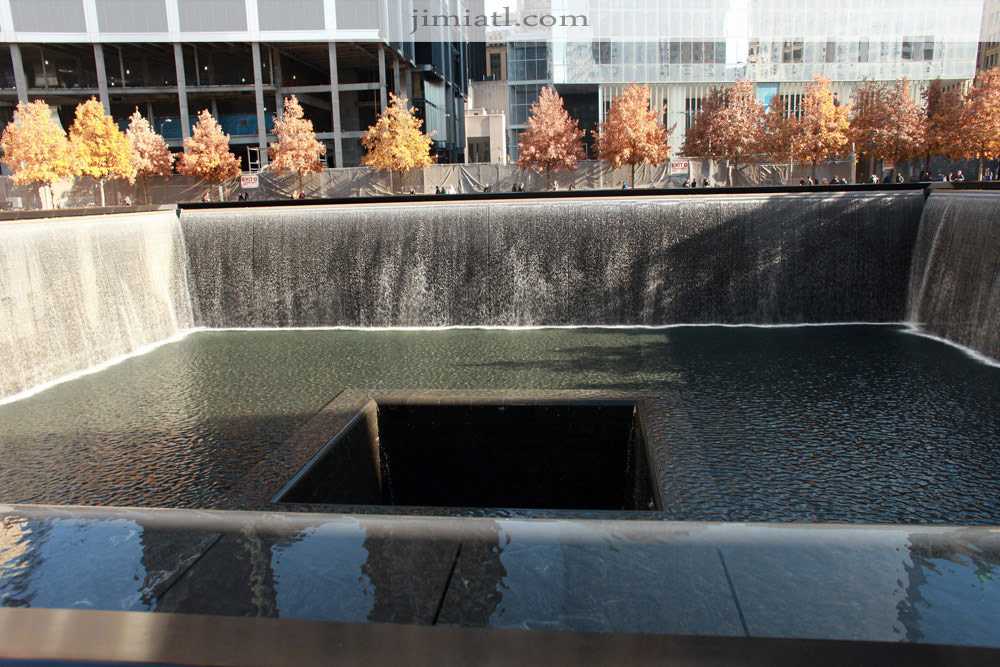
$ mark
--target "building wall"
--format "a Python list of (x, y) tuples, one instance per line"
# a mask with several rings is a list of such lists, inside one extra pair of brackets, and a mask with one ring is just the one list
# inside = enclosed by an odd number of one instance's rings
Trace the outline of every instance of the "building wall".
[[(259, 153), (265, 162), (264, 147), (274, 138), (267, 132), (286, 95), (296, 94), (331, 154), (331, 165), (348, 165), (361, 151), (354, 150), (371, 110), (381, 111), (391, 91), (409, 98), (436, 130), (435, 151), (439, 162), (460, 162), (464, 151), (465, 48), (462, 28), (442, 27), (431, 36), (439, 41), (422, 46), (407, 37), (415, 0), (0, 0), (0, 119), (8, 119), (16, 102), (40, 99), (51, 101), (64, 125), (79, 102), (95, 95), (120, 124), (138, 107), (176, 148), (190, 132), (190, 119), (208, 108), (233, 135), (234, 151), (246, 160)], [(482, 5), (482, 0), (421, 0), (453, 14)], [(417, 98), (412, 91), (425, 81), (433, 96)]]
[[(507, 163), (506, 117), (504, 113), (487, 113), (482, 109), (471, 109), (467, 112), (465, 121), (467, 138), (467, 144), (476, 141), (487, 140), (489, 147), (489, 163)], [(466, 155), (471, 156), (472, 152), (467, 149)]]
[[(861, 79), (892, 80), (905, 77), (912, 81), (915, 98), (929, 81), (939, 77), (948, 85), (962, 85), (975, 75), (980, 28), (997, 22), (996, 33), (1000, 33), (999, 0), (970, 0), (955, 0), (946, 4), (929, 0), (844, 0), (834, 3), (817, 3), (810, 0), (672, 0), (666, 3), (643, 0), (551, 0), (550, 12), (557, 16), (586, 13), (587, 27), (561, 25), (508, 35), (508, 75), (511, 92), (510, 131), (512, 155), (516, 155), (516, 135), (524, 126), (529, 108), (544, 85), (554, 84), (558, 90), (596, 96), (600, 122), (611, 102), (629, 82), (650, 84), (652, 105), (666, 105), (665, 122), (676, 127), (670, 144), (680, 147), (689, 121), (711, 88), (746, 79), (756, 83), (760, 95), (799, 96), (815, 76), (829, 76), (835, 93), (845, 101)], [(978, 55), (1000, 60), (1000, 45)]]

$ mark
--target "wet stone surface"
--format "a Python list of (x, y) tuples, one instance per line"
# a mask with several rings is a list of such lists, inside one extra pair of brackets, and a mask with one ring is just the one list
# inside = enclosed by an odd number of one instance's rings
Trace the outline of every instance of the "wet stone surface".
[[(285, 448), (340, 392), (369, 393), (431, 390), (620, 392), (649, 394), (669, 416), (670, 432), (659, 479), (665, 507), (655, 518), (694, 520), (1000, 524), (1000, 371), (937, 342), (908, 334), (895, 325), (784, 328), (685, 327), (666, 329), (487, 331), (206, 331), (0, 408), (0, 502), (203, 508), (225, 508), (262, 490), (247, 487), (249, 473)], [(296, 455), (288, 461), (292, 474), (307, 461)]]
[(582, 631), (901, 641), (1000, 647), (999, 541), (990, 528), (832, 526), (681, 523), (658, 521), (538, 521), (515, 519), (462, 519), (292, 514), (24, 507), (0, 509), (0, 606), (120, 610), (334, 621)]

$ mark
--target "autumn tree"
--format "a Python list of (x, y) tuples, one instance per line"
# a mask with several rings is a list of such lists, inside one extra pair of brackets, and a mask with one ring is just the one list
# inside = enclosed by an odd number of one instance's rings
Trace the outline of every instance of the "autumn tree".
[(771, 100), (763, 116), (761, 137), (759, 145), (759, 153), (773, 159), (788, 159), (792, 152), (792, 145), (798, 130), (798, 122), (794, 115), (789, 114), (785, 99), (779, 95), (774, 95)]
[(739, 163), (759, 151), (763, 132), (764, 109), (756, 94), (752, 83), (746, 80), (738, 80), (731, 87), (719, 92), (714, 92), (708, 105), (703, 104), (694, 122), (700, 125), (696, 133), (700, 141), (708, 140), (703, 156), (723, 158), (727, 163), (727, 180), (731, 181), (731, 170), (738, 169)]
[(105, 113), (104, 106), (92, 97), (76, 107), (75, 118), (69, 130), (69, 136), (81, 173), (97, 180), (100, 186), (101, 206), (106, 204), (104, 183), (107, 178), (124, 178), (134, 182), (134, 169), (132, 161), (132, 149), (127, 138), (114, 121), (112, 117)]
[(175, 158), (169, 149), (163, 137), (156, 133), (137, 108), (130, 118), (130, 123), (125, 134), (132, 147), (132, 162), (136, 176), (142, 183), (144, 196), (148, 203), (149, 199), (147, 183), (150, 176), (168, 176), (171, 172)]
[(699, 106), (685, 135), (685, 140), (681, 148), (681, 152), (684, 156), (709, 158), (721, 156), (713, 144), (713, 134), (716, 123), (716, 119), (726, 105), (726, 98), (725, 91), (719, 87), (713, 87), (705, 97), (701, 99)]
[(425, 167), (433, 162), (430, 155), (431, 138), (421, 130), (424, 121), (415, 115), (415, 109), (407, 107), (408, 99), (400, 98), (390, 93), (390, 104), (380, 115), (374, 125), (369, 127), (362, 138), (362, 144), (367, 151), (361, 163), (377, 170), (387, 170), (390, 174), (390, 187), (393, 172)]
[(192, 135), (184, 140), (184, 153), (180, 155), (177, 165), (177, 171), (182, 174), (200, 180), (219, 183), (220, 200), (224, 199), (222, 182), (240, 175), (241, 169), (241, 159), (230, 152), (229, 147), (230, 137), (224, 132), (208, 110), (204, 110), (199, 114), (197, 123), (192, 127)]
[(812, 163), (814, 179), (818, 163), (840, 154), (849, 141), (849, 128), (850, 104), (840, 105), (836, 97), (829, 88), (830, 81), (827, 77), (816, 76), (813, 83), (808, 86), (801, 103), (801, 116), (793, 146), (793, 156), (799, 161)]
[(13, 182), (22, 185), (34, 185), (44, 189), (43, 206), (52, 207), (52, 196), (51, 187), (54, 182), (75, 176), (78, 172), (71, 146), (66, 134), (54, 121), (50, 107), (42, 100), (29, 103), (19, 103), (16, 108), (13, 121), (4, 129), (0, 143), (4, 153), (2, 161), (13, 169)]
[(303, 187), (303, 178), (306, 173), (321, 172), (323, 167), (322, 157), (327, 150), (316, 138), (312, 122), (304, 117), (303, 109), (294, 95), (285, 100), (282, 115), (275, 118), (275, 133), (278, 141), (270, 144), (269, 156), (271, 169), (278, 173), (286, 171), (299, 175), (299, 192)]
[(631, 168), (632, 187), (635, 185), (635, 166), (646, 162), (655, 166), (669, 159), (670, 147), (667, 143), (669, 135), (673, 132), (674, 127), (667, 129), (662, 121), (663, 109), (650, 109), (650, 88), (644, 85), (630, 84), (618, 98), (613, 101), (604, 122), (600, 123), (596, 140), (597, 153), (615, 169), (627, 165)]
[(1000, 68), (995, 68), (980, 73), (966, 95), (959, 122), (960, 131), (959, 140), (965, 156), (978, 160), (978, 180), (982, 180), (983, 166), (984, 160), (1000, 157)]
[(572, 119), (564, 107), (563, 100), (551, 86), (542, 89), (540, 97), (531, 108), (526, 130), (520, 133), (518, 146), (519, 154), (517, 163), (519, 169), (526, 171), (533, 169), (546, 172), (546, 186), (550, 187), (551, 171), (570, 171), (576, 168), (578, 160), (585, 158), (585, 151), (581, 140), (585, 132), (579, 129), (577, 120)]
[(910, 83), (904, 78), (892, 82), (865, 80), (852, 91), (852, 110), (850, 137), (855, 143), (855, 151), (871, 159), (873, 172), (875, 160), (893, 160), (892, 174), (895, 175), (896, 163), (914, 158), (921, 154), (925, 138), (924, 112), (910, 94)]
[(950, 158), (960, 158), (962, 154), (960, 131), (964, 100), (956, 88), (946, 89), (940, 77), (931, 82), (923, 92), (925, 132), (925, 139), (922, 151), (924, 159), (924, 169), (929, 171), (930, 159), (935, 156), (942, 156)]

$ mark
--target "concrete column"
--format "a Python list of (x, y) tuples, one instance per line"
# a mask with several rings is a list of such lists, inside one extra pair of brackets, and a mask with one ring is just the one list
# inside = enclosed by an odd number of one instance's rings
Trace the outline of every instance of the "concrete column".
[(338, 66), (336, 48), (336, 42), (328, 42), (330, 68), (331, 90), (331, 103), (332, 123), (334, 138), (334, 165), (339, 168), (343, 166), (343, 147), (342, 143), (339, 86)]
[(267, 164), (267, 158), (266, 151), (267, 147), (266, 126), (266, 120), (264, 104), (262, 73), (260, 47), (259, 42), (253, 42), (251, 46), (254, 72), (254, 86), (256, 109), (258, 128), (258, 141), (261, 153), (260, 158), (261, 167)]
[(408, 99), (412, 102), (413, 98), (413, 72), (407, 67), (404, 73), (405, 77), (405, 83), (406, 95)]
[(393, 61), (393, 82), (395, 94), (400, 97), (404, 96), (405, 94), (402, 88), (402, 84), (399, 60), (394, 58)]
[(100, 100), (106, 113), (110, 114), (110, 103), (106, 70), (102, 44), (94, 44), (93, 47), (95, 58), (95, 62), (97, 73)]
[(24, 70), (22, 57), (19, 45), (15, 43), (11, 43), (10, 48), (18, 99), (19, 103), (28, 103), (28, 84)]
[(178, 99), (182, 137), (186, 139), (191, 136), (191, 128), (190, 126), (187, 94), (183, 53), (181, 44), (175, 42), (174, 49), (176, 74), (178, 90)]
[(378, 77), (380, 100), (380, 109), (385, 110), (388, 105), (385, 70), (385, 49), (384, 44), (379, 43), (378, 48), (378, 67), (379, 79)]
[(276, 53), (274, 49), (271, 50), (272, 58), (272, 73), (273, 83), (276, 89), (275, 96), (276, 110), (280, 113), (283, 108), (282, 77), (282, 73), (280, 53)]

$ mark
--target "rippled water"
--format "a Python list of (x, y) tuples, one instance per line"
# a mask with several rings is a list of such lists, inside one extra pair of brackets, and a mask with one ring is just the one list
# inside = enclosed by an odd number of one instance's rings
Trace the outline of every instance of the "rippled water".
[(672, 518), (699, 519), (1000, 524), (1000, 369), (981, 364), (953, 347), (905, 333), (895, 325), (785, 328), (682, 327), (662, 330), (406, 331), (206, 331), (0, 408), (0, 500), (7, 502), (68, 503), (200, 507), (222, 507), (243, 474), (342, 389), (679, 388), (697, 430), (698, 447), (677, 455), (702, 457), (714, 477), (715, 489), (690, 488), (699, 508)]

